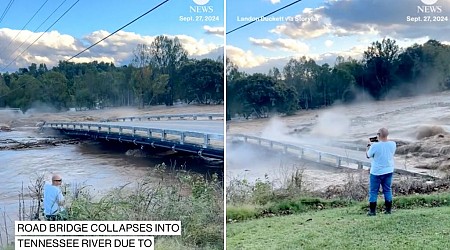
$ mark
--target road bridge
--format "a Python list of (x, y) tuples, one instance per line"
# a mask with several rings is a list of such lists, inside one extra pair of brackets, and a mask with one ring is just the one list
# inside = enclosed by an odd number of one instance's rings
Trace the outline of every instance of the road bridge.
[(64, 134), (79, 137), (86, 137), (98, 140), (109, 141), (127, 142), (143, 147), (162, 148), (170, 150), (188, 153), (211, 158), (224, 159), (224, 138), (223, 131), (224, 129), (223, 120), (184, 120), (150, 121), (136, 121), (134, 118), (133, 121), (117, 122), (56, 122), (58, 121), (47, 122), (41, 127), (44, 129), (50, 129), (57, 130)]
[[(248, 143), (268, 148), (272, 150), (288, 154), (292, 154), (302, 159), (316, 162), (322, 164), (337, 167), (345, 167), (355, 169), (368, 169), (370, 166), (370, 160), (365, 157), (365, 148), (356, 145), (344, 144), (336, 146), (330, 145), (313, 145), (290, 142), (276, 141), (248, 135), (240, 134), (231, 134), (226, 137), (232, 143)], [(405, 163), (397, 159), (395, 161), (395, 172), (402, 174), (404, 174), (429, 178), (436, 178), (436, 176), (425, 172), (425, 173), (418, 169), (411, 168), (407, 169), (401, 168)]]

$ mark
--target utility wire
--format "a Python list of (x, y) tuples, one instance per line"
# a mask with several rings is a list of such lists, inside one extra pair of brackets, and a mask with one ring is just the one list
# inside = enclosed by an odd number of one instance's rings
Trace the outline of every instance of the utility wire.
[(297, 0), (276, 10), (269, 13), (255, 20), (249, 22), (236, 28), (232, 30), (227, 32), (226, 35), (231, 33), (242, 28), (251, 24), (262, 19), (271, 15), (281, 10), (291, 6), (301, 1), (302, 0)]
[(7, 6), (3, 13), (2, 12), (2, 16), (0, 18), (0, 23), (1, 23), (9, 10), (12, 5), (14, 1), (15, 0), (10, 0), (10, 1)]
[(64, 0), (47, 18), (42, 22), (41, 23), (33, 32), (33, 33), (28, 36), (27, 39), (26, 39), (11, 53), (10, 53), (8, 57), (5, 58), (10, 58), (15, 52), (21, 48), (23, 44), (27, 42), (40, 27), (56, 12), (67, 0)]
[(16, 35), (12, 40), (10, 40), (9, 44), (3, 48), (3, 50), (1, 52), (5, 51), (11, 44), (11, 43), (15, 41), (15, 40), (19, 35), (26, 27), (34, 18), (44, 6), (48, 1), (49, 0), (46, 0), (41, 6), (29, 20)]
[(105, 40), (119, 31), (133, 23), (139, 19), (153, 11), (163, 5), (169, 1), (170, 0), (165, 0), (156, 6), (146, 12), (118, 29), (109, 35), (103, 38), (97, 42), (91, 45), (87, 48), (78, 53), (67, 60), (68, 61), (69, 61), (74, 58), (91, 48), (103, 41)]
[(14, 62), (16, 61), (19, 56), (20, 56), (26, 51), (36, 42), (49, 30), (64, 16), (81, 0), (78, 0), (68, 9), (50, 26), (36, 39), (24, 50), (18, 55), (15, 57), (13, 61), (12, 61), (6, 66), (2, 69), (2, 71), (6, 69), (8, 67)]

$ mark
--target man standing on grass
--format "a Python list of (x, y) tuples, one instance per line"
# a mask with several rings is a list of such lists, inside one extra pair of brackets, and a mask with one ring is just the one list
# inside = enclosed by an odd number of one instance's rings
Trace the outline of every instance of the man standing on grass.
[(380, 186), (381, 185), (385, 200), (385, 214), (390, 214), (392, 209), (392, 193), (391, 188), (394, 169), (394, 156), (396, 149), (396, 143), (393, 141), (389, 141), (387, 137), (389, 133), (385, 127), (378, 130), (377, 136), (378, 142), (369, 142), (366, 153), (367, 157), (372, 159), (370, 168), (369, 191), (369, 209), (368, 216), (376, 216), (377, 198)]

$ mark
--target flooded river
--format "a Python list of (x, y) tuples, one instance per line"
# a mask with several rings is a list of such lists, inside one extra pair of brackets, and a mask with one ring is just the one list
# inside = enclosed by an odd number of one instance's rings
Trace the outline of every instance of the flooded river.
[[(220, 167), (211, 168), (206, 162), (191, 157), (146, 151), (146, 157), (139, 157), (127, 155), (127, 148), (114, 145), (107, 145), (89, 141), (67, 144), (58, 142), (56, 146), (47, 145), (40, 147), (33, 147), (21, 149), (11, 149), (12, 146), (25, 143), (33, 143), (45, 140), (54, 140), (54, 135), (41, 133), (34, 126), (35, 122), (42, 119), (23, 115), (13, 121), (11, 116), (2, 121), (12, 121), (6, 125), (13, 125), (10, 132), (0, 131), (0, 157), (0, 206), (0, 231), (4, 238), (5, 228), (4, 217), (10, 233), (19, 213), (19, 196), (23, 187), (25, 195), (25, 205), (29, 205), (28, 187), (40, 175), (45, 175), (45, 181), (50, 182), (52, 173), (58, 173), (62, 175), (64, 184), (70, 187), (79, 186), (86, 186), (93, 196), (99, 198), (107, 192), (124, 185), (131, 187), (139, 180), (146, 178), (158, 185), (164, 177), (164, 185), (169, 185), (174, 177), (169, 174), (162, 176), (160, 171), (155, 171), (155, 166), (164, 162), (169, 167), (175, 165), (179, 168), (182, 164), (187, 165), (185, 169), (204, 174), (221, 172)], [(70, 117), (63, 113), (65, 120), (79, 120), (79, 116)], [(175, 111), (169, 113), (193, 113), (201, 111)], [(91, 112), (83, 115), (91, 119)], [(57, 115), (49, 119), (57, 119)], [(103, 116), (110, 117), (111, 113)]]
[[(450, 150), (450, 91), (433, 95), (395, 99), (375, 102), (371, 101), (349, 105), (338, 105), (318, 110), (299, 111), (295, 116), (276, 118), (252, 120), (236, 120), (229, 123), (228, 134), (237, 133), (257, 136), (277, 141), (291, 142), (306, 145), (322, 145), (337, 142), (343, 142), (365, 146), (369, 137), (376, 135), (377, 130), (382, 127), (387, 127), (390, 132), (389, 138), (398, 142), (398, 145), (406, 144), (407, 148), (397, 149), (396, 160), (403, 163), (399, 168), (419, 167), (425, 172), (445, 170), (450, 170), (450, 161), (448, 157)], [(256, 178), (264, 179), (266, 174), (277, 179), (280, 174), (284, 174), (287, 168), (299, 166), (305, 169), (305, 178), (311, 180), (316, 189), (328, 185), (342, 183), (348, 176), (347, 171), (330, 167), (320, 167), (315, 164), (300, 161), (295, 158), (289, 158), (264, 152), (260, 149), (239, 145), (227, 144), (227, 176), (244, 176), (252, 180)], [(418, 135), (429, 133), (434, 136), (425, 139)]]

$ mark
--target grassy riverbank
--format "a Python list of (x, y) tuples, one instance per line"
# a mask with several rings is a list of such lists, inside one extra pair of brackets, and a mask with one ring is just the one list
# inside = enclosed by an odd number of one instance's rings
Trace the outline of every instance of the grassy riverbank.
[[(227, 249), (354, 249), (450, 249), (450, 208), (448, 199), (445, 207), (402, 209), (396, 209), (392, 215), (379, 214), (375, 217), (367, 217), (361, 209), (361, 205), (318, 211), (312, 211), (296, 215), (282, 216), (253, 220), (236, 223), (227, 224)], [(422, 199), (428, 199), (424, 195)], [(450, 195), (446, 194), (447, 200)]]
[(378, 214), (375, 218), (366, 216), (368, 208), (367, 199), (367, 176), (363, 174), (348, 177), (348, 182), (343, 185), (334, 185), (321, 192), (309, 191), (304, 184), (304, 177), (301, 171), (295, 171), (280, 187), (274, 188), (274, 185), (268, 178), (251, 183), (246, 180), (231, 180), (227, 188), (227, 249), (450, 249), (450, 216), (450, 178), (432, 181), (408, 177), (396, 176), (393, 186), (394, 197), (394, 213), (390, 215), (383, 215), (383, 198), (379, 197)]

